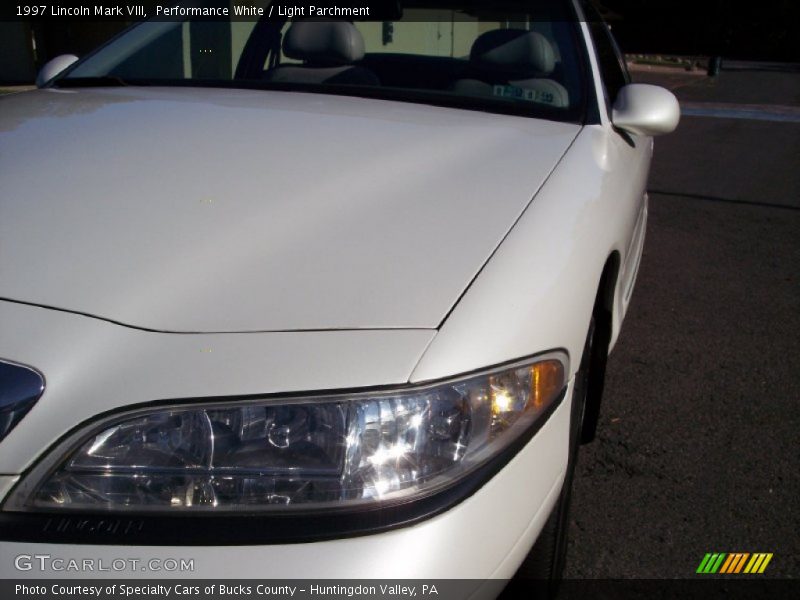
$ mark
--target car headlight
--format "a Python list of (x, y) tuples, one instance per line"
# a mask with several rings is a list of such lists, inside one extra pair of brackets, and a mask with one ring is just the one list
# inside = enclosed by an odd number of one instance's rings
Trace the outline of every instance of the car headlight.
[(567, 360), (563, 353), (551, 353), (535, 361), (432, 385), (390, 391), (304, 398), (263, 398), (255, 400), (187, 404), (135, 410), (103, 420), (78, 433), (56, 449), (55, 459), (16, 500), (18, 510), (80, 509), (126, 511), (204, 511), (208, 512), (313, 509), (406, 501), (435, 493), (457, 482), (498, 455), (545, 413), (566, 386)]

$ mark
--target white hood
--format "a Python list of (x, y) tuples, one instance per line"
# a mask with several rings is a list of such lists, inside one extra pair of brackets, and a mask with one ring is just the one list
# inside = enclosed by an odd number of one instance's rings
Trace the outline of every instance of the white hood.
[(112, 89), (44, 90), (2, 98), (0, 111), (0, 298), (76, 311), (138, 327), (164, 331), (217, 332), (365, 328), (436, 328), (515, 222), (576, 135), (580, 126), (515, 117), (378, 100), (296, 93), (207, 89), (117, 88)]

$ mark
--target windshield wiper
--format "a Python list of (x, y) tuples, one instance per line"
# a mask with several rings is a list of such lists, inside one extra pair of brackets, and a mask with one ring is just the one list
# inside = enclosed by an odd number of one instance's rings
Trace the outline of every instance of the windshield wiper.
[(68, 77), (57, 80), (54, 84), (57, 87), (62, 87), (66, 88), (75, 87), (83, 88), (96, 87), (121, 87), (131, 85), (121, 78), (113, 76), (100, 76), (98, 77), (76, 77), (72, 78)]

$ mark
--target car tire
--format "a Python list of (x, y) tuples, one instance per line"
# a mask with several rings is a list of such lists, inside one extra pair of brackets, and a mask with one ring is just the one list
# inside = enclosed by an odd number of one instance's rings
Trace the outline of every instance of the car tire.
[(592, 336), (591, 344), (586, 350), (589, 354), (589, 358), (586, 383), (586, 400), (584, 408), (584, 413), (581, 420), (580, 439), (581, 444), (591, 443), (595, 439), (605, 383), (605, 377), (608, 358), (608, 350), (611, 338), (611, 314), (599, 304), (598, 298), (591, 324)]
[[(526, 586), (525, 593), (529, 598), (552, 598), (556, 596), (566, 560), (571, 492), (580, 441), (592, 366), (592, 360), (598, 339), (598, 330), (593, 316), (589, 328), (579, 369), (575, 377), (570, 422), (569, 451), (567, 467), (564, 483), (558, 500), (534, 545), (515, 575), (515, 580), (535, 580), (532, 586)], [(511, 585), (507, 591), (523, 591), (516, 585)]]

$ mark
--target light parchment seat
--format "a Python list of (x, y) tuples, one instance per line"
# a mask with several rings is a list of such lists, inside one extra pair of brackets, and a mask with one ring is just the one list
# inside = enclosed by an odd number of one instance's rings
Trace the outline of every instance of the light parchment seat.
[(283, 52), (286, 57), (302, 61), (302, 64), (289, 64), (279, 66), (267, 72), (267, 78), (271, 81), (281, 82), (365, 85), (380, 85), (377, 77), (371, 70), (353, 64), (363, 58), (365, 52), (363, 38), (357, 28), (351, 23), (343, 21), (298, 21), (290, 26), (283, 39)]

